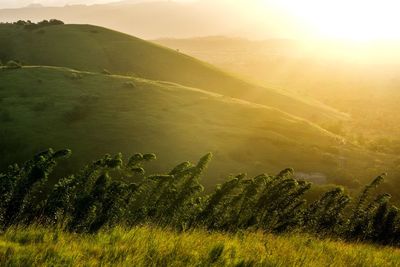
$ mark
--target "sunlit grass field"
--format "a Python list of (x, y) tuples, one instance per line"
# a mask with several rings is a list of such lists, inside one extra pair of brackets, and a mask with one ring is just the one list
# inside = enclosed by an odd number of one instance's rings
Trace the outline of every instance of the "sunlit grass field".
[(292, 167), (297, 171), (306, 173), (319, 172), (330, 177), (351, 177), (350, 169), (345, 171), (346, 176), (337, 174), (342, 159), (349, 162), (359, 178), (368, 179), (387, 169), (382, 166), (374, 166), (371, 162), (374, 156), (354, 146), (342, 144), (336, 136), (314, 124), (276, 109), (172, 83), (154, 81), (138, 78), (89, 72), (81, 72), (66, 68), (52, 67), (29, 66), (14, 70), (1, 69), (0, 74), (0, 151), (2, 155), (0, 165), (4, 169), (10, 164), (27, 160), (36, 152), (51, 147), (55, 149), (71, 148), (76, 156), (72, 157), (70, 166), (75, 171), (94, 159), (101, 157), (106, 153), (130, 155), (135, 152), (156, 153), (159, 159), (151, 171), (162, 172), (186, 160), (193, 161), (207, 152), (213, 152), (216, 158), (211, 165), (209, 175), (204, 178), (206, 184), (214, 186), (218, 182), (223, 181), (231, 173), (247, 172), (251, 175), (257, 175), (264, 172), (276, 173), (285, 168)]
[(171, 230), (148, 226), (141, 226), (126, 230), (119, 227), (93, 235), (80, 235), (42, 228), (14, 228), (8, 230), (0, 236), (0, 266), (7, 266), (177, 266), (400, 266), (400, 249), (366, 244), (352, 244), (326, 239), (320, 240), (310, 236), (294, 234), (278, 236), (256, 232), (240, 232), (236, 234), (211, 233), (201, 230), (196, 230), (180, 233)]
[(292, 167), (300, 174), (319, 184), (342, 184), (354, 190), (379, 173), (388, 172), (399, 165), (392, 156), (378, 155), (335, 134), (325, 127), (326, 122), (347, 121), (348, 116), (306, 97), (299, 97), (278, 89), (258, 86), (184, 54), (131, 36), (103, 28), (89, 25), (62, 25), (45, 27), (35, 30), (28, 30), (21, 26), (6, 24), (0, 26), (0, 59), (5, 64), (10, 60), (20, 61), (24, 67), (20, 69), (8, 69), (2, 66), (0, 73), (0, 168), (5, 168), (10, 164), (23, 162), (36, 152), (52, 147), (56, 149), (71, 148), (79, 158), (73, 156), (64, 173), (75, 171), (95, 158), (102, 157), (105, 153), (130, 155), (137, 152), (154, 153), (160, 158), (156, 165), (148, 168), (153, 172), (163, 172), (185, 160), (193, 161), (207, 152), (213, 152), (215, 159), (205, 180), (206, 186), (212, 186), (225, 180), (228, 175), (245, 172), (252, 176), (266, 172), (274, 174), (287, 167)]
[(10, 60), (19, 60), (25, 65), (39, 65), (65, 67), (83, 71), (98, 72), (106, 70), (112, 73), (139, 77), (155, 81), (167, 81), (249, 101), (273, 107), (297, 116), (309, 119), (339, 120), (348, 119), (345, 115), (316, 101), (303, 97), (299, 98), (286, 92), (272, 88), (266, 88), (258, 86), (218, 69), (207, 63), (203, 62), (179, 52), (124, 34), (108, 29), (90, 25), (62, 25), (45, 27), (38, 30), (27, 30), (20, 26), (4, 24), (0, 26), (0, 58), (4, 63)]

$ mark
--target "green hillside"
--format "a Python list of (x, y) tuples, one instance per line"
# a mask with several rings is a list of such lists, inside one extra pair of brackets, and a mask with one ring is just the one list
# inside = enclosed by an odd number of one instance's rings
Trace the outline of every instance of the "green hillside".
[(392, 155), (370, 150), (334, 129), (344, 123), (347, 116), (316, 101), (274, 89), (257, 86), (183, 54), (115, 31), (88, 25), (56, 25), (64, 22), (53, 20), (36, 24), (20, 21), (15, 24), (0, 24), (0, 266), (312, 266), (399, 266), (400, 216), (399, 212), (400, 194), (394, 174), (400, 169), (400, 160)]
[(2, 166), (11, 163), (28, 159), (35, 151), (49, 147), (58, 148), (70, 147), (80, 158), (73, 158), (71, 167), (76, 168), (106, 153), (122, 152), (128, 155), (138, 151), (156, 153), (163, 165), (152, 166), (153, 171), (164, 171), (185, 160), (195, 160), (209, 150), (215, 154), (215, 160), (207, 176), (207, 183), (226, 178), (226, 174), (248, 171), (252, 174), (258, 174), (266, 171), (277, 172), (289, 166), (300, 172), (308, 173), (321, 172), (324, 183), (332, 177), (338, 178), (346, 168), (347, 177), (356, 173), (358, 177), (372, 177), (385, 168), (371, 156), (355, 147), (344, 144), (340, 138), (307, 121), (275, 109), (201, 90), (166, 82), (157, 82), (139, 78), (87, 72), (80, 72), (65, 68), (53, 67), (25, 67), (21, 69), (0, 69), (0, 125), (0, 150)]
[(286, 112), (318, 122), (347, 118), (343, 114), (319, 103), (311, 100), (297, 98), (282, 91), (259, 87), (228, 74), (200, 61), (176, 51), (124, 34), (103, 28), (89, 25), (65, 25), (49, 26), (32, 30), (25, 29), (22, 25), (2, 24), (0, 28), (0, 57), (1, 61), (18, 60), (29, 65), (39, 65), (67, 67), (84, 71), (101, 72), (105, 69), (115, 74), (131, 75), (153, 80), (168, 81), (198, 88), (278, 108)]

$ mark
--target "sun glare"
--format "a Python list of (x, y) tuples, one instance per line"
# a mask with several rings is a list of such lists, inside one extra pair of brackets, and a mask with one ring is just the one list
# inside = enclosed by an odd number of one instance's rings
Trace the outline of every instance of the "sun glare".
[[(400, 17), (398, 13), (400, 9), (400, 1), (394, 0), (336, 0), (332, 1), (310, 0), (275, 0), (274, 4), (281, 8), (310, 31), (315, 37), (357, 40), (400, 40)], [(270, 4), (272, 0), (261, 0), (266, 6)]]

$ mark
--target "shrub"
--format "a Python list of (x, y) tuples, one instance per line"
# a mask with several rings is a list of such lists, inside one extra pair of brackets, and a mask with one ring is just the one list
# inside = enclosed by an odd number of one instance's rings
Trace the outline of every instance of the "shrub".
[(135, 89), (136, 87), (136, 85), (132, 82), (125, 82), (124, 85), (124, 87), (132, 89)]
[(64, 25), (64, 22), (60, 20), (54, 19), (50, 19), (48, 24), (51, 25)]
[[(25, 29), (29, 30), (33, 30), (48, 26), (61, 25), (65, 24), (64, 23), (63, 21), (55, 19), (51, 19), (49, 20), (44, 20), (37, 23), (33, 23), (30, 21), (29, 20), (25, 22), (26, 21), (17, 22), (17, 25), (21, 25), (24, 26)], [(45, 32), (40, 32), (43, 33)]]
[(30, 23), (30, 21), (18, 20), (18, 21), (13, 23), (14, 25), (23, 26), (31, 24)]
[(89, 113), (89, 107), (84, 105), (79, 104), (75, 106), (70, 110), (64, 113), (64, 121), (67, 123), (71, 123), (76, 122), (82, 120), (87, 117), (87, 116)]
[(18, 69), (22, 68), (22, 65), (19, 63), (15, 61), (11, 60), (7, 62), (5, 67), (7, 68), (5, 69)]
[(83, 75), (80, 73), (75, 72), (71, 72), (68, 76), (68, 78), (70, 78), (72, 80), (79, 80), (83, 78)]
[(111, 72), (106, 69), (103, 69), (102, 72), (102, 74), (109, 75), (111, 75)]

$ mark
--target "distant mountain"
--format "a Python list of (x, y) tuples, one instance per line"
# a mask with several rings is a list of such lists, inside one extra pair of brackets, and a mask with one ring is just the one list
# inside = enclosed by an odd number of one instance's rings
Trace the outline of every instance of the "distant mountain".
[[(250, 4), (245, 5), (252, 9), (245, 13), (234, 1), (206, 1), (190, 2), (129, 0), (114, 3), (98, 5), (71, 5), (63, 7), (24, 8), (0, 10), (0, 21), (14, 21), (20, 19), (36, 21), (53, 18), (60, 19), (68, 23), (90, 24), (99, 25), (146, 39), (153, 39), (163, 37), (186, 37), (216, 35), (225, 35), (257, 37), (279, 36), (283, 34), (295, 35), (298, 30), (289, 25), (280, 15), (275, 14), (272, 9), (265, 8), (262, 15), (255, 15), (251, 10), (257, 9)], [(264, 17), (268, 17), (270, 21), (266, 22)]]
[(165, 2), (169, 0), (123, 0), (121, 1), (114, 2), (107, 4), (110, 5), (116, 5), (114, 6), (123, 5), (131, 5), (141, 3), (159, 2)]
[(40, 4), (36, 3), (32, 3), (34, 4), (29, 4), (29, 5), (25, 7), (27, 8), (44, 8), (44, 6)]

